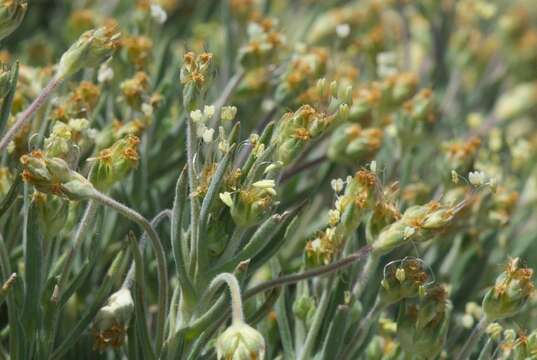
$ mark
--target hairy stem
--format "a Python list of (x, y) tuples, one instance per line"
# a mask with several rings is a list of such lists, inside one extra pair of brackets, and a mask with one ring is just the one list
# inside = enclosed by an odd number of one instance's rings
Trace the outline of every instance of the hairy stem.
[(55, 90), (64, 80), (64, 78), (60, 76), (54, 76), (45, 87), (38, 96), (18, 118), (15, 123), (8, 130), (5, 135), (1, 138), (0, 143), (0, 153), (4, 151), (7, 146), (20, 130), (30, 121), (32, 117), (37, 111), (46, 101), (48, 98)]
[(244, 318), (240, 288), (237, 278), (231, 273), (221, 273), (213, 279), (209, 287), (209, 291), (212, 291), (223, 282), (226, 283), (229, 289), (231, 298), (232, 306), (232, 320), (233, 324), (236, 324), (244, 322)]
[(134, 210), (95, 190), (90, 197), (95, 200), (115, 210), (127, 218), (135, 222), (148, 234), (156, 257), (159, 287), (157, 319), (156, 349), (158, 354), (162, 346), (167, 310), (168, 289), (169, 289), (168, 277), (166, 267), (165, 252), (159, 237), (147, 219)]
[(472, 332), (459, 353), (455, 359), (458, 360), (464, 360), (469, 359), (477, 343), (483, 334), (485, 330), (488, 323), (487, 317), (483, 316), (480, 321), (476, 325), (472, 331)]
[[(131, 289), (135, 278), (135, 262), (133, 258), (131, 265), (123, 283), (122, 287), (126, 288)], [(171, 219), (172, 214), (170, 209), (165, 209), (157, 214), (151, 221), (151, 227), (156, 228), (162, 220), (166, 218)], [(147, 232), (144, 232), (140, 239), (139, 245), (140, 249), (143, 249), (147, 240)]]
[(264, 282), (244, 292), (244, 299), (247, 299), (257, 294), (273, 288), (290, 284), (303, 280), (328, 274), (342, 269), (362, 259), (370, 253), (371, 249), (371, 245), (366, 245), (356, 252), (348, 256), (330, 264), (300, 273), (295, 274), (285, 275), (275, 279)]

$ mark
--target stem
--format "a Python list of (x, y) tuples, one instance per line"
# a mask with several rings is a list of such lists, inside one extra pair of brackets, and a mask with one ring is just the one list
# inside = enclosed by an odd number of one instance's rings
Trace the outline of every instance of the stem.
[(492, 349), (493, 341), (491, 338), (489, 338), (486, 343), (484, 347), (482, 349), (477, 360), (483, 360), (490, 359), (490, 350)]
[(461, 350), (455, 359), (458, 360), (464, 360), (469, 358), (473, 351), (475, 346), (481, 337), (485, 330), (488, 323), (487, 317), (483, 316), (479, 322), (474, 328), (472, 332)]
[(220, 283), (225, 282), (229, 289), (231, 298), (232, 306), (232, 323), (235, 324), (244, 323), (244, 317), (241, 297), (240, 286), (237, 279), (233, 274), (229, 273), (221, 273), (213, 279), (209, 287), (209, 291), (213, 291), (216, 286), (220, 285)]
[(257, 294), (273, 288), (290, 284), (303, 280), (331, 273), (337, 271), (353, 264), (354, 262), (362, 259), (370, 253), (371, 249), (371, 245), (366, 245), (354, 253), (333, 263), (300, 273), (285, 275), (275, 279), (264, 282), (244, 292), (244, 299), (248, 299)]
[(283, 173), (280, 179), (280, 182), (283, 183), (289, 180), (301, 172), (312, 168), (322, 163), (327, 160), (327, 159), (326, 155), (322, 155), (308, 162), (305, 162), (294, 167)]
[(157, 332), (156, 337), (156, 350), (158, 354), (162, 346), (167, 310), (167, 303), (169, 283), (166, 268), (165, 252), (159, 237), (147, 219), (134, 210), (124, 205), (94, 189), (91, 198), (113, 209), (129, 219), (137, 223), (148, 234), (156, 257), (159, 287), (158, 292)]
[(48, 98), (55, 90), (64, 80), (64, 78), (60, 76), (54, 76), (45, 87), (38, 96), (29, 106), (18, 118), (15, 123), (9, 129), (0, 141), (0, 152), (3, 152), (8, 145), (11, 141), (22, 128), (26, 124), (30, 121), (32, 117), (37, 111), (45, 102)]
[[(134, 282), (135, 276), (135, 262), (133, 258), (130, 267), (126, 277), (123, 283), (122, 287), (129, 289), (131, 289)], [(151, 227), (156, 228), (163, 219), (166, 218), (170, 219), (172, 214), (170, 209), (165, 209), (157, 214), (151, 221)], [(144, 249), (147, 238), (147, 232), (144, 232), (140, 239), (139, 248)]]

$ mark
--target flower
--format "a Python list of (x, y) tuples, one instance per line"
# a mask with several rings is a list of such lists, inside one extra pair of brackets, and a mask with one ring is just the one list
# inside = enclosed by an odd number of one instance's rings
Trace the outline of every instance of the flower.
[(218, 337), (216, 342), (217, 358), (224, 360), (263, 360), (265, 357), (265, 341), (262, 335), (254, 328), (242, 322), (238, 322), (233, 324), (229, 327)]
[(110, 26), (91, 30), (84, 32), (79, 38), (61, 57), (58, 67), (57, 75), (60, 77), (67, 77), (72, 75), (81, 69), (87, 67), (95, 67), (111, 57), (119, 45), (120, 34), (115, 26)]
[(110, 296), (106, 304), (98, 312), (93, 322), (93, 333), (95, 340), (95, 348), (99, 351), (104, 351), (109, 346), (116, 348), (123, 345), (129, 322), (134, 310), (134, 302), (129, 288), (122, 288)]
[(473, 185), (477, 187), (484, 185), (486, 182), (486, 176), (484, 172), (480, 171), (469, 172), (469, 182)]
[(0, 3), (0, 40), (5, 38), (11, 34), (20, 24), (24, 17), (28, 7), (27, 0), (2, 0)]

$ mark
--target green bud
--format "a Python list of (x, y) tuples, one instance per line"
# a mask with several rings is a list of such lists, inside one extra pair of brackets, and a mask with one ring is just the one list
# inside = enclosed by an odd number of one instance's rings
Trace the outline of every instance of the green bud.
[(420, 356), (429, 358), (434, 357), (441, 351), (445, 341), (449, 324), (451, 310), (452, 306), (447, 299), (447, 295), (443, 287), (437, 286), (428, 290), (426, 295), (422, 300), (415, 304), (406, 300), (401, 303), (397, 324), (397, 334), (402, 348), (407, 352)]
[(238, 322), (228, 327), (217, 339), (216, 342), (217, 358), (220, 360), (253, 360), (251, 359), (262, 360), (265, 358), (265, 342), (263, 336), (254, 328), (242, 322)]
[(515, 340), (515, 346), (513, 350), (513, 359), (518, 360), (526, 360), (535, 359), (537, 356), (537, 331), (533, 330), (529, 335), (521, 335), (517, 342)]
[(95, 338), (95, 345), (96, 349), (102, 352), (109, 346), (117, 348), (123, 345), (130, 320), (134, 310), (134, 302), (129, 288), (122, 288), (110, 296), (106, 304), (98, 312), (93, 322), (93, 334)]
[(303, 105), (298, 110), (293, 113), (286, 113), (279, 121), (272, 140), (276, 145), (275, 160), (280, 161), (285, 165), (291, 163), (301, 152), (309, 141), (318, 137), (324, 133), (330, 125), (334, 123), (336, 119), (336, 115), (327, 115), (318, 111), (309, 105)]
[(519, 258), (515, 258), (509, 260), (505, 270), (500, 274), (496, 280), (494, 287), (488, 290), (483, 300), (482, 306), (485, 314), (488, 320), (494, 321), (513, 316), (520, 311), (527, 301), (534, 288), (532, 281), (533, 273), (533, 269), (521, 267)]
[(109, 148), (102, 150), (97, 158), (91, 159), (97, 161), (91, 174), (90, 179), (94, 186), (101, 191), (108, 189), (117, 182), (125, 178), (130, 171), (137, 167), (139, 156), (137, 151), (137, 147), (139, 143), (139, 139), (132, 135), (118, 140)]
[(294, 303), (293, 304), (293, 312), (296, 317), (304, 321), (305, 321), (308, 315), (312, 308), (315, 309), (315, 301), (313, 297), (303, 295), (296, 299)]
[(101, 27), (101, 28), (90, 30), (83, 33), (79, 38), (62, 56), (59, 63), (57, 75), (60, 77), (67, 77), (72, 75), (81, 69), (87, 67), (96, 67), (112, 56), (115, 50), (118, 48), (120, 35), (116, 27)]
[(382, 145), (383, 133), (381, 129), (376, 128), (362, 129), (359, 125), (348, 123), (342, 125), (335, 130), (332, 136), (328, 150), (328, 156), (331, 160), (342, 164), (353, 165), (366, 162), (373, 159)]
[(239, 53), (238, 55), (240, 64), (247, 69), (254, 69), (271, 64), (278, 60), (279, 55), (285, 43), (285, 37), (274, 29), (273, 22), (269, 20), (261, 24), (252, 21), (248, 26), (247, 30), (248, 36), (248, 43), (239, 49)]
[(231, 215), (236, 224), (243, 227), (247, 227), (255, 225), (261, 222), (265, 217), (269, 215), (273, 207), (276, 195), (276, 191), (273, 187), (257, 186), (255, 184), (246, 188), (239, 190), (235, 195), (231, 203)]
[(41, 151), (33, 151), (32, 153), (22, 156), (20, 160), (24, 169), (22, 174), (24, 181), (30, 183), (39, 191), (48, 194), (52, 194), (65, 197), (71, 200), (80, 200), (89, 197), (95, 189), (88, 180), (78, 173), (70, 169), (68, 165), (63, 159), (44, 156)]
[(26, 0), (2, 0), (0, 3), (0, 41), (8, 36), (19, 26), (23, 19), (27, 10), (28, 5)]
[(395, 261), (388, 264), (384, 269), (384, 273), (379, 294), (380, 299), (384, 304), (389, 305), (406, 298), (413, 298), (418, 296), (422, 287), (429, 281), (429, 275), (425, 263), (420, 259), (410, 258), (406, 258), (400, 261)]
[(210, 53), (202, 53), (198, 55), (192, 52), (187, 52), (183, 57), (183, 65), (180, 72), (180, 80), (183, 85), (183, 104), (188, 111), (192, 111), (196, 109), (199, 98), (204, 95), (208, 85), (208, 81), (213, 55)]

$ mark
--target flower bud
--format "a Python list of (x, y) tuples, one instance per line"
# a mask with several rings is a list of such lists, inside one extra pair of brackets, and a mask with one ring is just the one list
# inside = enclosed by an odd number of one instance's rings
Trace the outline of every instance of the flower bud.
[(260, 23), (256, 22), (251, 22), (248, 26), (247, 30), (248, 36), (248, 43), (239, 49), (239, 61), (242, 66), (247, 69), (253, 69), (274, 63), (278, 58), (281, 51), (285, 44), (285, 36), (274, 29), (274, 22), (268, 19), (266, 19)]
[(311, 313), (312, 309), (316, 309), (315, 301), (313, 297), (304, 295), (296, 299), (292, 307), (294, 315), (301, 320), (306, 321), (307, 317)]
[(130, 319), (134, 310), (134, 302), (129, 288), (122, 288), (110, 296), (106, 304), (98, 312), (93, 322), (93, 334), (95, 338), (95, 343), (94, 347), (99, 351), (104, 351), (109, 346), (116, 348), (121, 347), (124, 342)]
[(533, 330), (529, 335), (521, 334), (515, 342), (515, 344), (512, 355), (513, 355), (512, 359), (535, 359), (537, 352), (537, 331)]
[(236, 224), (240, 226), (247, 227), (257, 224), (263, 220), (270, 212), (274, 203), (275, 197), (277, 195), (272, 183), (272, 187), (268, 182), (258, 182), (260, 186), (256, 186), (257, 183), (239, 190), (234, 196), (230, 202), (228, 196), (223, 193), (221, 197), (222, 201), (231, 208), (231, 215)]
[(452, 306), (448, 300), (446, 290), (441, 286), (437, 286), (428, 290), (424, 298), (416, 304), (405, 301), (400, 306), (397, 324), (397, 334), (402, 348), (407, 352), (424, 357), (433, 357), (441, 351), (445, 341), (449, 324), (451, 310)]
[(90, 179), (96, 188), (102, 191), (109, 188), (118, 181), (124, 179), (131, 170), (137, 167), (139, 156), (137, 151), (137, 147), (139, 143), (138, 137), (134, 136), (128, 136), (117, 141), (109, 148), (102, 150), (97, 158), (91, 159), (97, 161), (91, 175)]
[(262, 335), (254, 328), (242, 322), (236, 322), (230, 326), (217, 338), (216, 342), (217, 358), (224, 360), (263, 360), (265, 357), (265, 341)]
[(430, 278), (425, 264), (421, 259), (409, 258), (402, 259), (404, 260), (389, 263), (384, 270), (384, 275), (381, 284), (379, 295), (381, 301), (387, 305), (392, 304), (406, 298), (412, 298), (419, 295), (422, 288)]
[(41, 192), (65, 197), (71, 200), (78, 200), (86, 198), (94, 191), (92, 184), (80, 174), (70, 169), (68, 165), (63, 159), (57, 158), (47, 157), (40, 151), (33, 151), (32, 153), (22, 156), (20, 159), (24, 169), (22, 174), (24, 181), (33, 185), (37, 190)]
[(363, 163), (369, 161), (375, 157), (382, 144), (383, 136), (383, 131), (377, 128), (362, 129), (358, 124), (346, 124), (342, 125), (333, 132), (328, 150), (328, 157), (335, 162), (351, 165)]
[(493, 288), (489, 289), (484, 297), (482, 306), (485, 314), (488, 320), (494, 321), (513, 316), (520, 311), (525, 304), (534, 289), (532, 281), (533, 273), (533, 269), (521, 267), (519, 258), (515, 258), (509, 260), (504, 272), (499, 275)]
[(343, 238), (355, 231), (362, 220), (365, 213), (373, 208), (377, 200), (378, 196), (377, 188), (378, 182), (376, 175), (366, 170), (361, 170), (356, 173), (354, 177), (350, 177), (350, 181), (348, 183), (343, 196), (338, 201), (336, 205), (341, 214), (341, 225), (338, 229), (338, 238)]
[(2, 0), (0, 3), (0, 41), (8, 36), (19, 26), (23, 19), (27, 10), (28, 5), (26, 0)]
[(183, 103), (187, 110), (190, 111), (195, 110), (198, 98), (204, 94), (207, 88), (213, 54), (209, 53), (202, 53), (198, 55), (192, 52), (187, 52), (183, 57), (183, 65), (180, 72), (180, 80), (183, 85)]
[(116, 27), (110, 26), (91, 30), (84, 32), (79, 38), (61, 57), (58, 67), (58, 77), (67, 77), (72, 75), (81, 69), (87, 67), (96, 67), (112, 56), (115, 50), (118, 48), (120, 35)]
[(309, 105), (304, 105), (293, 113), (285, 113), (278, 123), (273, 140), (276, 145), (275, 161), (280, 161), (286, 165), (292, 162), (304, 148), (305, 144), (311, 140), (321, 135), (335, 120), (335, 115), (327, 115), (318, 111)]

